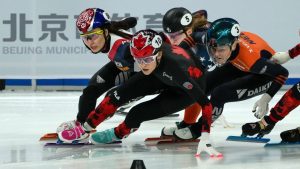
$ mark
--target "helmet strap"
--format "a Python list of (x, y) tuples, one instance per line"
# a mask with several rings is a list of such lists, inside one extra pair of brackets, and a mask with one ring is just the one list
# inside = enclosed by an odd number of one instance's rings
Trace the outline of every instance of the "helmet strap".
[(103, 53), (107, 53), (108, 52), (110, 48), (110, 44), (111, 38), (110, 34), (107, 29), (104, 29), (104, 33), (103, 36), (104, 34), (105, 43), (103, 47), (100, 51)]
[(188, 34), (188, 31), (191, 31), (189, 27), (188, 29), (182, 29), (184, 33), (186, 36), (187, 37), (192, 36)]
[[(161, 57), (160, 55), (160, 60), (158, 60), (158, 57), (155, 58), (156, 62), (156, 69), (158, 67), (161, 61)], [(159, 52), (162, 50), (158, 51)], [(162, 55), (162, 54), (161, 53), (161, 55)]]
[(188, 36), (188, 35), (185, 29), (184, 31), (184, 35), (185, 34), (187, 38)]

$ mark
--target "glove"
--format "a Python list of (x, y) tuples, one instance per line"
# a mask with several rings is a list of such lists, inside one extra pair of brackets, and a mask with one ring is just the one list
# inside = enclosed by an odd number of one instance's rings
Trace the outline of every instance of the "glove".
[(223, 155), (219, 152), (214, 149), (210, 143), (209, 137), (209, 133), (205, 132), (202, 132), (200, 139), (200, 141), (198, 145), (197, 154), (196, 152), (195, 157), (199, 157), (201, 152), (203, 151), (207, 152), (210, 156), (211, 157), (215, 157), (213, 156), (219, 157), (223, 157)]
[(252, 112), (253, 112), (255, 117), (259, 119), (260, 119), (266, 115), (269, 109), (268, 104), (272, 98), (269, 94), (266, 93), (254, 104)]
[(275, 63), (279, 64), (283, 64), (290, 60), (291, 58), (288, 52), (278, 52), (274, 54), (270, 60)]

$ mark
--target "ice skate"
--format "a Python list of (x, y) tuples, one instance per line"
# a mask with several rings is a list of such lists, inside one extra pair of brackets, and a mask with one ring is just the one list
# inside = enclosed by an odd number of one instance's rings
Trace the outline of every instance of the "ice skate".
[(284, 131), (280, 133), (280, 136), (282, 140), (282, 142), (291, 143), (293, 143), (300, 142), (300, 127), (298, 127), (298, 128), (290, 130)]
[(75, 128), (76, 126), (76, 120), (70, 120), (72, 121), (68, 121), (64, 122), (58, 126), (56, 131), (57, 133), (61, 132), (65, 130), (69, 130)]
[(58, 133), (59, 142), (60, 141), (62, 141), (62, 143), (74, 143), (87, 139), (89, 135), (90, 134), (86, 132), (82, 125), (78, 122), (76, 122), (76, 126), (73, 128), (68, 130), (64, 130)]
[(164, 127), (161, 132), (161, 138), (172, 138), (175, 130), (176, 130), (190, 126), (183, 121), (180, 122), (175, 122), (175, 125), (171, 127)]
[(121, 139), (116, 136), (115, 133), (114, 128), (110, 128), (112, 129), (108, 129), (100, 132), (97, 132), (91, 135), (90, 140), (93, 144), (103, 144), (120, 143), (121, 141)]
[(247, 123), (242, 126), (242, 136), (252, 136), (257, 134), (258, 139), (259, 138), (261, 138), (265, 135), (270, 133), (274, 127), (274, 125), (269, 124), (263, 119), (262, 120), (254, 123)]
[(194, 134), (193, 133), (190, 127), (184, 127), (186, 128), (179, 129), (174, 131), (174, 137), (179, 140), (193, 140), (199, 138)]

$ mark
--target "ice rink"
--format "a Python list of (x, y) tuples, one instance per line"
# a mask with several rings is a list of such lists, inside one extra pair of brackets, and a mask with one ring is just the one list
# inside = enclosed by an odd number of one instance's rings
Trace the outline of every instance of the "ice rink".
[[(178, 144), (161, 145), (157, 146), (153, 145), (147, 145), (143, 142), (145, 138), (159, 136), (161, 131), (162, 127), (173, 125), (175, 121), (181, 120), (182, 116), (182, 111), (180, 117), (166, 118), (159, 119), (143, 123), (140, 129), (125, 139), (121, 145), (112, 145), (104, 147), (94, 146), (80, 146), (52, 148), (44, 147), (43, 143), (39, 142), (39, 138), (44, 134), (48, 132), (54, 132), (57, 126), (62, 122), (75, 119), (78, 105), (77, 104), (81, 92), (18, 92), (6, 91), (0, 93), (0, 132), (1, 136), (0, 143), (0, 169), (94, 169), (129, 169), (133, 160), (138, 159), (143, 160), (147, 169), (180, 169), (178, 168), (191, 169), (197, 168), (206, 169), (252, 169), (256, 168), (263, 169), (300, 169), (300, 146), (264, 148), (264, 144), (258, 143), (249, 143), (229, 142), (224, 139), (230, 135), (241, 135), (241, 125), (246, 122), (252, 122), (257, 121), (251, 112), (253, 104), (258, 98), (240, 102), (226, 104), (224, 114), (227, 120), (234, 125), (234, 128), (224, 128), (218, 124), (213, 127), (211, 138), (216, 149), (224, 154), (224, 159), (209, 158), (207, 154), (203, 154), (199, 159), (194, 157), (197, 147), (196, 143), (190, 145)], [(284, 130), (294, 128), (300, 125), (299, 107), (290, 113), (286, 119), (276, 125), (271, 134), (267, 136), (273, 143), (280, 140), (279, 133)], [(123, 120), (125, 116), (116, 115), (99, 126), (97, 130), (102, 130), (113, 127)], [(279, 99), (282, 95), (284, 91), (280, 91), (273, 99), (270, 105), (273, 106)]]

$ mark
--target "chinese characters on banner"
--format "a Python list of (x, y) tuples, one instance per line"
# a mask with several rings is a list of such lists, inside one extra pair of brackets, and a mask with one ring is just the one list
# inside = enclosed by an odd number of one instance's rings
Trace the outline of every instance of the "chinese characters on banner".
[[(3, 25), (10, 26), (10, 32), (4, 33), (11, 36), (2, 38), (2, 42), (14, 42), (18, 40), (22, 42), (32, 42), (36, 40), (39, 41), (43, 41), (48, 39), (51, 42), (55, 42), (59, 40), (68, 41), (71, 39), (66, 35), (65, 31), (68, 26), (74, 27), (74, 35), (75, 39), (80, 39), (79, 34), (74, 26), (75, 25), (67, 25), (66, 22), (70, 18), (74, 20), (74, 24), (77, 14), (72, 17), (65, 15), (53, 13), (47, 15), (38, 15), (39, 20), (34, 20), (27, 18), (25, 13), (11, 13), (9, 18), (2, 21)], [(162, 21), (163, 15), (160, 13), (156, 13), (151, 15), (147, 14), (143, 15), (143, 19), (145, 20), (145, 24), (147, 29), (152, 29), (158, 31), (162, 31)], [(38, 29), (43, 33), (36, 39), (27, 36), (26, 32), (33, 29)], [(116, 13), (112, 13), (112, 20), (120, 20), (126, 17), (130, 17), (130, 13), (125, 13), (124, 17)], [(40, 22), (41, 26), (40, 28), (33, 28), (32, 26), (33, 22)], [(129, 31), (133, 33), (137, 32), (136, 28), (133, 28)], [(135, 17), (138, 18), (140, 17)]]

